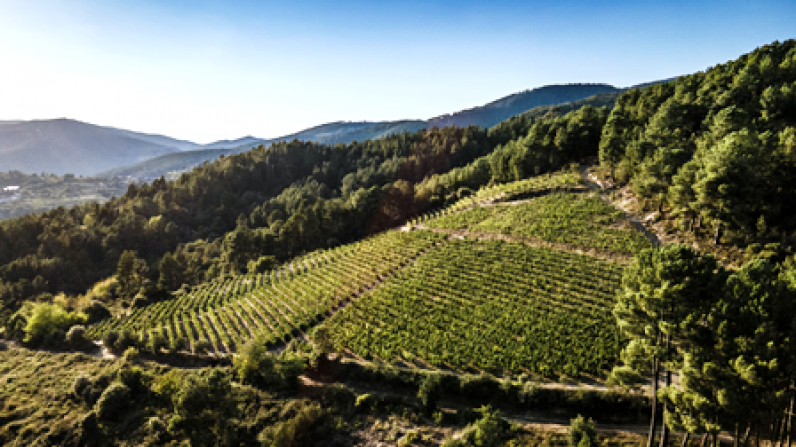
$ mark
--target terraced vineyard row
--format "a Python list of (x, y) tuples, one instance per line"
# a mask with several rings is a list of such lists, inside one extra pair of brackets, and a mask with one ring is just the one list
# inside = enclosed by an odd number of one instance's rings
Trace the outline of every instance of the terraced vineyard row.
[(472, 196), (464, 198), (449, 206), (444, 209), (426, 214), (410, 221), (409, 225), (416, 225), (439, 217), (451, 215), (474, 206), (485, 201), (503, 201), (512, 200), (518, 197), (549, 190), (559, 190), (577, 187), (583, 184), (581, 177), (574, 173), (562, 173), (551, 175), (543, 175), (514, 182), (496, 185), (480, 189)]
[[(424, 251), (442, 242), (445, 237), (428, 231), (417, 231), (408, 233), (390, 232), (326, 253), (319, 253), (310, 257), (316, 267), (299, 272), (280, 276), (227, 300), (212, 301), (220, 304), (197, 310), (165, 312), (163, 306), (154, 305), (143, 308), (131, 316), (107, 322), (91, 333), (95, 338), (109, 330), (124, 330), (136, 332), (143, 340), (157, 333), (172, 341), (181, 340), (192, 350), (198, 345), (209, 344), (209, 349), (218, 353), (233, 352), (252, 337), (261, 336), (270, 343), (284, 342), (316, 322), (354, 294), (363, 291), (404, 266)], [(196, 299), (202, 299), (203, 295), (196, 295)]]
[(583, 372), (596, 374), (618, 357), (619, 347), (616, 325), (611, 314), (613, 297), (621, 278), (621, 265), (585, 256), (499, 241), (480, 242), (451, 240), (440, 249), (421, 257), (415, 264), (329, 319), (326, 323), (339, 344), (364, 357), (377, 356), (386, 360), (397, 358), (457, 369), (481, 369), (516, 372), (529, 371), (544, 375), (559, 373), (574, 377)]
[(138, 327), (142, 327), (158, 321), (164, 321), (175, 315), (205, 310), (222, 305), (228, 301), (239, 297), (259, 288), (264, 287), (274, 281), (279, 281), (323, 264), (349, 250), (351, 246), (343, 246), (330, 251), (313, 252), (309, 255), (295, 259), (290, 263), (266, 273), (257, 275), (242, 275), (206, 283), (193, 288), (190, 292), (179, 295), (173, 299), (159, 302), (146, 307), (137, 308), (130, 315), (117, 319), (108, 319), (90, 329), (87, 334), (90, 337), (97, 338), (107, 330)]
[(464, 229), (474, 232), (494, 233), (533, 238), (554, 242), (573, 244), (589, 249), (596, 249), (628, 254), (653, 246), (642, 234), (631, 228), (617, 228), (616, 224), (621, 224), (623, 217), (622, 212), (602, 202), (599, 198), (587, 193), (556, 193), (534, 198), (520, 204), (488, 207), (475, 207), (469, 210), (445, 216), (426, 222), (426, 226), (431, 228)]

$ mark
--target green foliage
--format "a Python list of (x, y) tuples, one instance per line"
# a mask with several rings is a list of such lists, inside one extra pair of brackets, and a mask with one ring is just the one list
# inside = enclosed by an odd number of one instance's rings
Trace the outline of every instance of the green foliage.
[(418, 359), (439, 367), (479, 368), (496, 371), (518, 371), (526, 368), (537, 373), (552, 376), (558, 370), (574, 377), (583, 372), (598, 374), (618, 357), (617, 330), (611, 312), (622, 266), (589, 257), (513, 243), (451, 240), (440, 248), (421, 257), (398, 276), (352, 303), (325, 322), (337, 346), (345, 347), (364, 357)]
[(182, 386), (177, 393), (172, 395), (172, 399), (175, 413), (168, 425), (169, 432), (186, 435), (190, 439), (193, 445), (218, 445), (229, 439), (233, 421), (237, 414), (237, 410), (232, 395), (231, 379), (222, 369), (214, 368), (202, 375), (189, 375), (182, 381)]
[(430, 413), (436, 408), (436, 404), (441, 394), (441, 380), (439, 375), (435, 373), (427, 373), (418, 390), (418, 397), (428, 413)]
[(65, 339), (66, 341), (72, 348), (77, 349), (83, 348), (88, 342), (85, 336), (86, 330), (84, 326), (80, 325), (73, 326), (67, 331)]
[(277, 259), (273, 256), (260, 256), (257, 260), (253, 260), (248, 263), (247, 270), (249, 274), (261, 274), (266, 272), (275, 268), (277, 264)]
[(593, 440), (595, 439), (596, 434), (594, 421), (591, 419), (586, 419), (579, 414), (578, 417), (570, 421), (570, 425), (567, 430), (567, 444), (571, 447), (589, 447), (595, 445)]
[(71, 390), (74, 396), (86, 402), (89, 400), (89, 392), (91, 391), (92, 383), (91, 379), (86, 373), (81, 373), (76, 376), (72, 384)]
[(580, 247), (597, 249), (622, 253), (632, 253), (653, 246), (642, 234), (631, 228), (621, 229), (611, 227), (623, 221), (623, 213), (593, 196), (565, 193), (567, 194), (552, 194), (532, 199), (527, 203), (509, 206), (477, 207), (471, 210), (432, 220), (425, 225), (438, 228), (466, 229), (472, 232), (480, 232), (504, 234), (522, 237), (541, 239), (547, 241), (574, 244)]
[(510, 428), (508, 423), (500, 417), (500, 412), (491, 408), (491, 406), (483, 406), (476, 411), (482, 416), (463, 431), (459, 440), (449, 439), (442, 445), (453, 447), (457, 446), (466, 447), (497, 447), (510, 433)]
[(794, 95), (795, 73), (792, 69), (796, 40), (764, 46), (738, 59), (668, 83), (629, 91), (620, 96), (605, 125), (600, 143), (600, 161), (621, 180), (628, 181), (644, 203), (670, 207), (674, 215), (698, 237), (709, 237), (741, 246), (753, 242), (784, 241), (792, 247), (796, 196), (793, 189), (795, 159), (792, 150)]
[(129, 402), (130, 389), (122, 383), (114, 382), (104, 391), (95, 405), (94, 409), (99, 420), (104, 421), (112, 420), (119, 416), (127, 406)]
[(74, 325), (86, 323), (87, 318), (84, 314), (73, 312), (69, 312), (57, 305), (48, 303), (37, 303), (33, 305), (30, 316), (24, 329), (25, 336), (24, 341), (27, 343), (39, 343), (46, 337), (51, 335), (59, 331), (65, 331)]
[(262, 445), (270, 447), (287, 447), (305, 445), (309, 445), (313, 442), (324, 438), (318, 436), (313, 433), (313, 429), (325, 415), (326, 411), (317, 403), (313, 403), (302, 406), (295, 416), (288, 420), (266, 428), (259, 436)]

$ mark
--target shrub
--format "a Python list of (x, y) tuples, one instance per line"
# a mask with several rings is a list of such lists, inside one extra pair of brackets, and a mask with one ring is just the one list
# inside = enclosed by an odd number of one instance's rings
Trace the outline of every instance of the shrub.
[(33, 307), (31, 314), (24, 329), (25, 336), (24, 342), (36, 343), (40, 342), (46, 337), (58, 331), (64, 331), (77, 324), (82, 324), (86, 322), (87, 318), (84, 314), (73, 312), (68, 312), (59, 306), (48, 303), (35, 303)]
[(422, 381), (418, 391), (418, 397), (429, 414), (434, 409), (441, 394), (441, 381), (439, 373), (428, 373)]
[(128, 348), (136, 346), (138, 340), (132, 332), (126, 330), (122, 330), (119, 334), (113, 346), (114, 352), (120, 353), (125, 352)]
[(258, 386), (274, 386), (295, 389), (298, 385), (298, 378), (307, 366), (304, 357), (295, 353), (285, 352), (277, 358), (268, 352), (264, 340), (258, 337), (245, 344), (239, 353), (233, 357), (233, 366), (238, 376), (242, 382)]
[(83, 313), (87, 315), (87, 323), (91, 324), (107, 318), (110, 318), (112, 315), (105, 305), (99, 301), (93, 300), (83, 309)]
[(586, 420), (583, 416), (579, 415), (576, 418), (571, 420), (567, 433), (567, 438), (568, 446), (573, 447), (580, 447), (581, 443), (585, 441), (587, 446), (591, 446), (592, 442), (595, 438), (595, 428), (594, 421), (591, 419)]
[(84, 347), (87, 343), (85, 335), (86, 331), (85, 327), (81, 325), (71, 326), (65, 337), (66, 341), (72, 348), (77, 349)]
[(128, 403), (130, 390), (126, 385), (117, 382), (112, 384), (104, 391), (95, 405), (95, 409), (98, 419), (103, 420), (111, 420), (117, 416), (124, 408)]
[(115, 350), (115, 344), (119, 337), (119, 332), (114, 330), (109, 330), (103, 334), (102, 339), (103, 346), (107, 349), (111, 350)]
[(89, 400), (89, 396), (92, 386), (92, 382), (89, 376), (85, 374), (78, 374), (73, 381), (71, 390), (73, 395), (78, 398), (86, 402)]
[(126, 386), (133, 392), (136, 393), (144, 390), (147, 388), (146, 383), (150, 380), (146, 376), (143, 370), (139, 367), (133, 367), (131, 368), (124, 368), (119, 370), (118, 375), (119, 381)]
[(312, 430), (319, 420), (324, 416), (325, 412), (323, 408), (317, 403), (312, 403), (301, 408), (294, 417), (288, 420), (266, 428), (259, 436), (264, 445), (268, 445), (276, 447), (285, 447), (303, 445), (308, 445), (312, 439)]

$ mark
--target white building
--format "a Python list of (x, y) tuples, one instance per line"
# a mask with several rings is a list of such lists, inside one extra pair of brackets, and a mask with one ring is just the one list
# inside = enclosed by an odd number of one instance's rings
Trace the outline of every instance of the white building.
[(14, 192), (19, 190), (20, 188), (20, 186), (6, 186), (8, 187), (4, 187), (3, 190), (5, 192)]

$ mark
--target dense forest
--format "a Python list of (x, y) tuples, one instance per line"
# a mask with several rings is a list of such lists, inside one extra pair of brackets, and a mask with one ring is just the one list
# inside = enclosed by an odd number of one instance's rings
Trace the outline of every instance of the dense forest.
[(680, 229), (685, 232), (699, 232), (712, 236), (716, 244), (723, 243), (736, 245), (767, 244), (793, 245), (796, 227), (796, 127), (796, 49), (793, 41), (768, 45), (738, 59), (671, 82), (628, 92), (619, 97), (606, 123), (600, 143), (600, 162), (610, 175), (622, 182), (629, 182), (635, 193), (644, 198), (648, 207), (668, 211), (677, 218)]

